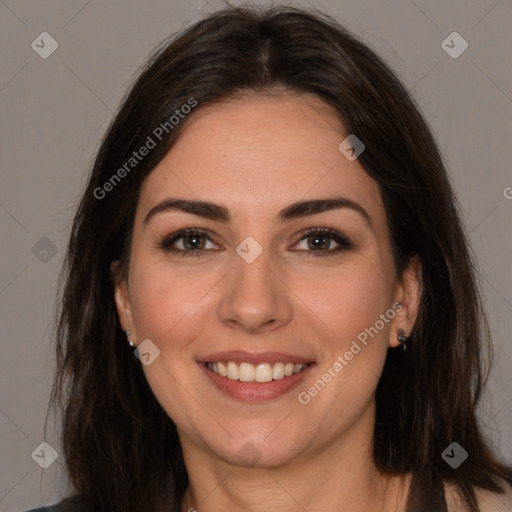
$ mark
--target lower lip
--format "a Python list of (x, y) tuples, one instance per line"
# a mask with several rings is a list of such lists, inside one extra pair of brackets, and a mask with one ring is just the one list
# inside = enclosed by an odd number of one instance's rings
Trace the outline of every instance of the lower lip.
[(245, 401), (256, 402), (271, 400), (281, 396), (287, 393), (297, 386), (304, 378), (307, 373), (316, 365), (314, 364), (308, 365), (303, 371), (281, 379), (264, 383), (235, 381), (219, 375), (208, 369), (204, 363), (198, 363), (202, 370), (214, 385), (221, 391), (234, 398)]

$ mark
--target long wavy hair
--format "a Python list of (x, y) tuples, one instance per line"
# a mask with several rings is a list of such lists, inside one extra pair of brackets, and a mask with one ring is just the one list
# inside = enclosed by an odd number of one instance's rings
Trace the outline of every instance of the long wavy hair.
[[(490, 367), (489, 329), (481, 303), (473, 260), (444, 164), (431, 132), (407, 90), (383, 61), (341, 25), (324, 14), (287, 7), (263, 8), (225, 8), (161, 43), (140, 71), (104, 136), (74, 220), (61, 281), (56, 334), (57, 368), (49, 405), (62, 413), (61, 441), (68, 477), (85, 510), (92, 512), (178, 511), (189, 482), (175, 425), (154, 397), (138, 361), (129, 350), (115, 308), (110, 262), (120, 260), (120, 272), (127, 272), (135, 210), (142, 182), (165, 156), (187, 124), (187, 117), (163, 133), (156, 146), (118, 181), (111, 178), (173, 113), (193, 98), (201, 106), (247, 94), (280, 93), (313, 94), (335, 109), (347, 133), (354, 133), (367, 147), (358, 159), (366, 171), (379, 184), (388, 219), (396, 269), (399, 276), (413, 254), (421, 258), (423, 284), (420, 308), (406, 353), (389, 349), (377, 391), (373, 458), (378, 469), (385, 474), (413, 474), (408, 508), (426, 502), (435, 485), (443, 481), (455, 483), (471, 512), (478, 512), (476, 488), (503, 492), (500, 482), (512, 483), (512, 470), (495, 458), (480, 429), (475, 411)], [(454, 440), (464, 447), (470, 458), (454, 470), (440, 456)]]

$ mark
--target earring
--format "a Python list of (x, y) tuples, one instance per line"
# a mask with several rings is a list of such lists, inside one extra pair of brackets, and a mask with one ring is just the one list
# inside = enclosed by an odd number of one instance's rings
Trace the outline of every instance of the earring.
[(131, 332), (130, 329), (127, 329), (126, 334), (127, 338), (129, 342), (129, 344), (132, 348), (134, 345), (134, 344), (132, 340), (130, 340), (130, 336)]
[(407, 337), (405, 332), (403, 329), (399, 329), (397, 337), (400, 344), (401, 344), (403, 351), (405, 351), (407, 347), (407, 343), (408, 337)]

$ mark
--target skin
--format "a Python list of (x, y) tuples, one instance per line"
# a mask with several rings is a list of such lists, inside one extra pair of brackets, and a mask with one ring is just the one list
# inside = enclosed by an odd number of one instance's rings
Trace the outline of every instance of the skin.
[[(148, 338), (161, 350), (159, 358), (143, 369), (155, 396), (177, 426), (191, 485), (181, 510), (194, 507), (200, 512), (225, 510), (264, 511), (396, 511), (405, 505), (409, 477), (387, 477), (378, 473), (371, 458), (375, 417), (375, 391), (388, 348), (397, 346), (398, 328), (410, 333), (416, 319), (420, 295), (420, 264), (414, 257), (402, 277), (395, 274), (387, 219), (378, 185), (357, 161), (349, 161), (337, 148), (348, 134), (328, 106), (314, 96), (251, 96), (201, 108), (188, 117), (186, 128), (165, 158), (145, 180), (137, 205), (127, 282), (120, 279), (114, 291), (121, 327), (130, 329), (135, 345)], [(305, 357), (317, 363), (298, 388), (274, 400), (251, 403), (228, 397), (211, 384), (195, 361), (207, 354), (224, 350), (277, 351)], [(313, 385), (362, 332), (397, 302), (403, 307), (306, 406), (298, 402), (297, 394)], [(155, 205), (169, 197), (209, 201), (223, 205), (233, 215), (229, 224), (174, 210), (154, 215), (145, 225), (144, 218)], [(370, 216), (369, 224), (360, 213), (346, 207), (277, 223), (277, 212), (295, 201), (342, 196), (360, 204)], [(204, 227), (211, 238), (199, 257), (180, 257), (159, 247), (159, 241), (182, 228)], [(304, 230), (326, 226), (348, 237), (354, 247), (330, 255), (316, 256)], [(238, 245), (250, 235), (264, 250), (254, 262), (248, 263), (235, 252)], [(242, 462), (237, 453), (249, 442), (260, 452), (255, 465)], [(328, 250), (339, 245), (327, 239)], [(183, 238), (173, 245), (183, 250)]]

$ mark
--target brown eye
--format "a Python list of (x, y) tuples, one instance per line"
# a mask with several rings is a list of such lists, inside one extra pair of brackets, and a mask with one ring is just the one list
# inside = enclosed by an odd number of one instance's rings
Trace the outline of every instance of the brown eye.
[(183, 249), (190, 250), (200, 250), (204, 249), (205, 245), (206, 239), (203, 235), (197, 235), (188, 235), (180, 238), (178, 241), (182, 240), (181, 244), (183, 247)]
[(175, 254), (181, 256), (198, 256), (203, 255), (205, 251), (213, 249), (217, 250), (219, 249), (219, 245), (212, 241), (208, 235), (206, 230), (198, 228), (187, 228), (187, 229), (179, 231), (165, 238), (160, 242), (159, 247), (166, 252)]
[(307, 237), (307, 243), (309, 248), (313, 250), (320, 250), (329, 249), (332, 241), (334, 240), (330, 236), (322, 235), (314, 235)]
[(296, 244), (294, 250), (300, 251), (304, 251), (307, 256), (327, 256), (336, 254), (341, 251), (351, 249), (353, 246), (349, 239), (343, 235), (329, 228), (312, 228), (300, 239), (298, 244)]

